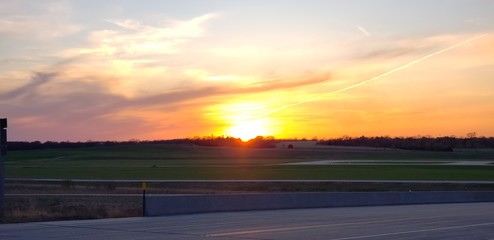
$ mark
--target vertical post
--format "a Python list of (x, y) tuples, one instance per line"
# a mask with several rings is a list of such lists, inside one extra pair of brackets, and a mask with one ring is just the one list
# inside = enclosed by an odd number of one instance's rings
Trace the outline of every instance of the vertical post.
[(146, 193), (147, 184), (146, 182), (142, 182), (142, 216), (146, 216), (146, 195), (145, 197)]
[(4, 202), (5, 198), (5, 193), (4, 189), (5, 177), (4, 163), (6, 159), (7, 147), (7, 119), (0, 119), (0, 218), (4, 218), (4, 212), (5, 206)]

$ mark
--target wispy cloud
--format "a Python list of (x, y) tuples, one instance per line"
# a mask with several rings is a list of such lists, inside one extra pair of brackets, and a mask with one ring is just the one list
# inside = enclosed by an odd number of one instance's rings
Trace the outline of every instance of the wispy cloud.
[(366, 29), (359, 25), (357, 26), (356, 26), (359, 31), (363, 34), (368, 37), (368, 36), (372, 36), (371, 35)]
[(392, 38), (381, 38), (378, 43), (371, 43), (367, 46), (361, 47), (355, 52), (353, 57), (357, 59), (378, 60), (395, 59), (399, 57), (411, 57), (429, 53), (449, 45), (452, 45), (465, 39), (471, 37), (471, 34), (458, 34), (454, 35), (435, 35), (424, 37), (410, 37), (394, 39)]
[(65, 55), (71, 55), (94, 54), (110, 58), (117, 57), (133, 58), (176, 53), (180, 52), (180, 46), (184, 44), (190, 39), (200, 37), (204, 32), (204, 24), (217, 16), (213, 13), (209, 13), (189, 20), (168, 22), (159, 26), (148, 25), (133, 19), (105, 20), (121, 28), (119, 29), (107, 29), (90, 32), (89, 39), (91, 46), (83, 48), (68, 49), (64, 51)]
[(5, 37), (29, 37), (41, 40), (49, 40), (55, 38), (63, 37), (80, 32), (83, 28), (81, 25), (72, 23), (71, 18), (72, 9), (69, 5), (63, 2), (53, 2), (44, 6), (37, 7), (37, 13), (24, 14), (20, 14), (16, 12), (22, 12), (23, 4), (9, 4), (10, 0), (5, 3), (1, 3), (7, 5), (4, 9), (1, 9), (0, 24), (0, 33)]
[(0, 93), (0, 100), (15, 99), (15, 98), (24, 96), (28, 94), (32, 94), (37, 88), (50, 81), (56, 75), (53, 73), (47, 73), (37, 72), (39, 73), (34, 73), (34, 75), (28, 83), (23, 86), (20, 87), (10, 91), (4, 93)]

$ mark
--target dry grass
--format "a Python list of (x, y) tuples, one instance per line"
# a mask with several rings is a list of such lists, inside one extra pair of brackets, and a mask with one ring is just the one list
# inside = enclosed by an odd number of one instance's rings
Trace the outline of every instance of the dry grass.
[(133, 217), (142, 215), (141, 208), (142, 205), (140, 197), (136, 197), (92, 196), (6, 196), (6, 210), (3, 222), (25, 222), (40, 221), (61, 220), (84, 219), (112, 218), (119, 217)]
[[(83, 219), (113, 218), (120, 217), (134, 217), (142, 215), (142, 200), (140, 184), (136, 183), (78, 183), (69, 181), (59, 182), (38, 182), (8, 181), (6, 185), (6, 215), (0, 222), (6, 223), (41, 221)], [(317, 192), (330, 191), (334, 192), (363, 191), (488, 191), (494, 190), (494, 184), (413, 183), (363, 183), (341, 182), (301, 182), (297, 183), (281, 182), (266, 182), (262, 183), (248, 182), (239, 183), (223, 182), (219, 183), (197, 182), (185, 182), (181, 183), (148, 183), (148, 194), (213, 194), (259, 192)], [(117, 196), (117, 194), (134, 194)]]

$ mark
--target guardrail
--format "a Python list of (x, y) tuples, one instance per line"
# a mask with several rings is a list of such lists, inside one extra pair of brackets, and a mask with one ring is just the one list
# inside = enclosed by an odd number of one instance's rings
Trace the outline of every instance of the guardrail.
[(494, 191), (485, 191), (483, 192), (327, 192), (305, 193), (282, 193), (260, 194), (238, 194), (216, 195), (152, 195), (146, 196), (146, 203), (145, 216), (161, 216), (166, 215), (189, 214), (213, 212), (238, 211), (264, 210), (285, 209), (314, 208), (389, 205), (424, 204), (451, 203), (484, 202), (494, 202)]

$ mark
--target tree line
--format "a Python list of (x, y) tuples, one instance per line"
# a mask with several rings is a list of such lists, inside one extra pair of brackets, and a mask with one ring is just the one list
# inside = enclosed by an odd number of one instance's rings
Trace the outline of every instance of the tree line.
[(126, 141), (95, 141), (77, 142), (61, 141), (63, 142), (49, 141), (44, 142), (36, 141), (9, 141), (7, 147), (9, 151), (28, 150), (44, 149), (77, 148), (104, 146), (129, 145), (148, 144), (165, 144), (188, 145), (192, 145), (210, 147), (239, 147), (262, 148), (274, 148), (276, 143), (279, 141), (272, 137), (267, 137), (259, 136), (246, 142), (243, 141), (239, 138), (220, 136), (218, 137), (198, 137), (177, 139), (159, 140), (144, 140), (144, 141), (133, 139)]
[(494, 137), (478, 137), (472, 136), (464, 138), (452, 137), (431, 137), (427, 136), (409, 137), (368, 137), (362, 136), (354, 138), (350, 137), (345, 137), (334, 139), (320, 141), (318, 144), (340, 146), (358, 146), (397, 149), (414, 150), (437, 151), (452, 151), (455, 149), (471, 149), (490, 148), (494, 148)]
[[(307, 139), (276, 139), (271, 136), (266, 137), (260, 136), (245, 142), (239, 138), (220, 136), (218, 137), (210, 136), (208, 137), (198, 137), (177, 139), (142, 141), (134, 139), (127, 141), (96, 141), (76, 142), (62, 141), (64, 142), (49, 141), (45, 142), (35, 141), (30, 142), (24, 141), (9, 141), (7, 145), (9, 151), (27, 150), (57, 148), (78, 148), (102, 146), (128, 145), (143, 144), (169, 144), (214, 147), (237, 147), (260, 148), (274, 148), (279, 143), (293, 141), (307, 141)], [(436, 151), (452, 151), (455, 149), (471, 149), (494, 148), (494, 137), (480, 137), (472, 136), (463, 138), (455, 137), (431, 137), (427, 136), (409, 137), (389, 137), (385, 136), (379, 137), (370, 137), (363, 136), (359, 137), (344, 137), (332, 139), (317, 140), (316, 138), (312, 139), (321, 145), (344, 146), (353, 146), (383, 148), (396, 149)]]

